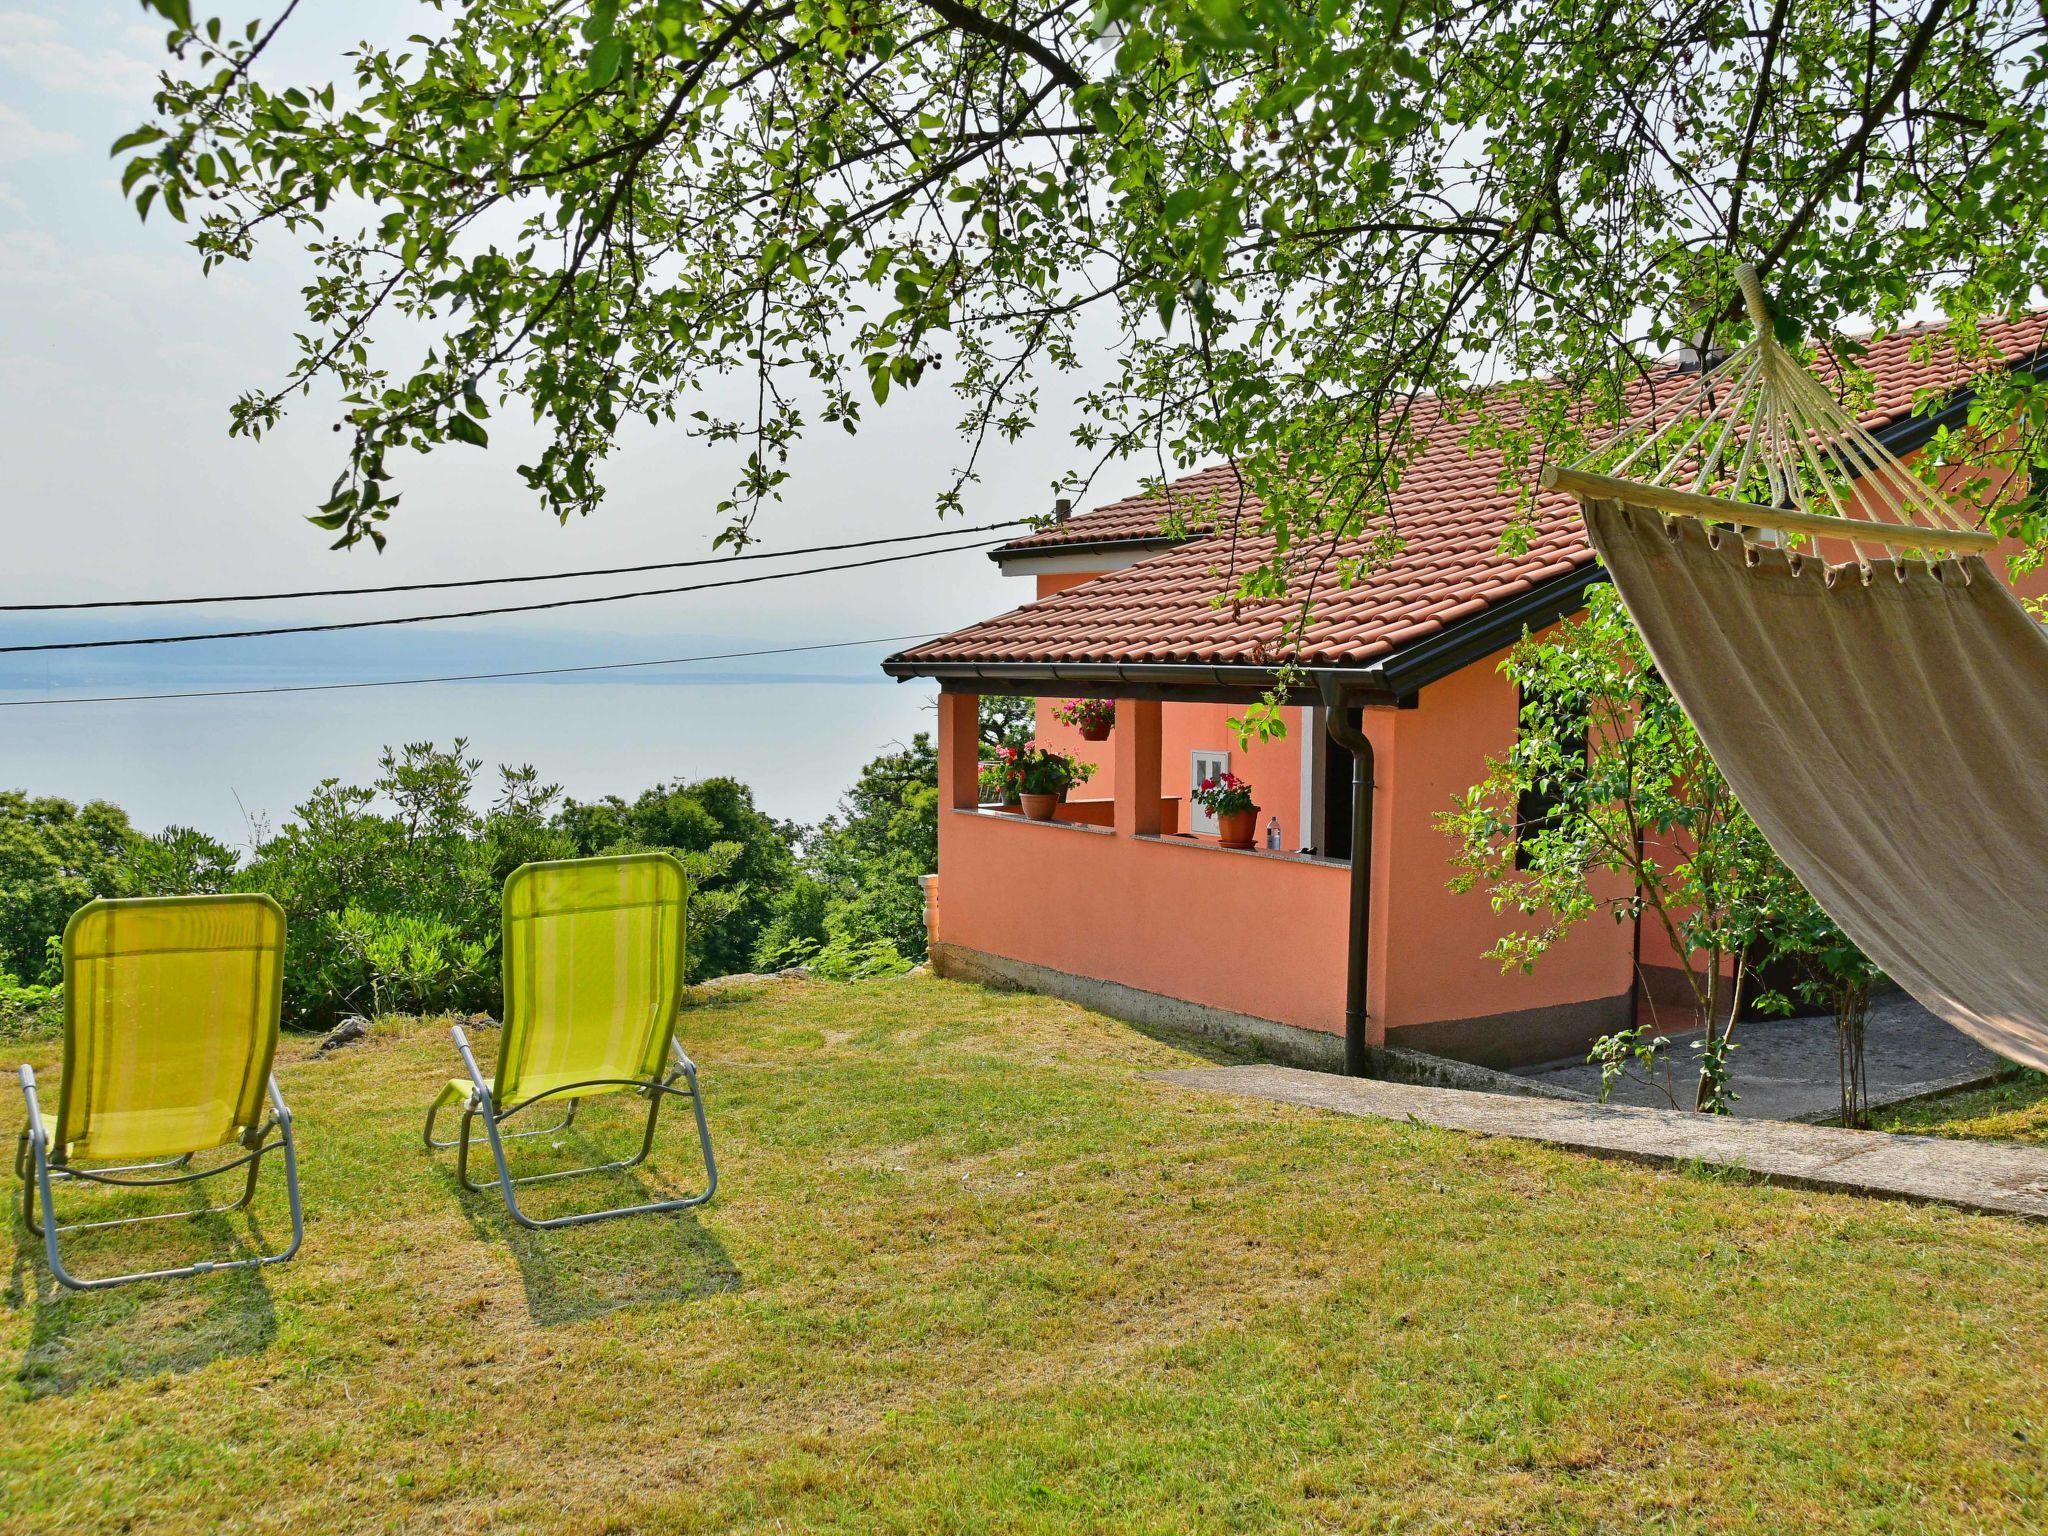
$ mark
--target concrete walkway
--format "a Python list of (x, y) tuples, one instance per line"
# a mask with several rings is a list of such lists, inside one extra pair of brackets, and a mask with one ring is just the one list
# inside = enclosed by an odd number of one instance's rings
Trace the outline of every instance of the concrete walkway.
[[(1839, 1067), (1833, 1018), (1803, 1018), (1745, 1021), (1737, 1026), (1731, 1070), (1736, 1117), (1782, 1120), (1835, 1115), (1839, 1106)], [(1874, 999), (1866, 1025), (1865, 1066), (1868, 1097), (1873, 1109), (1905, 1099), (1993, 1080), (2007, 1064), (1899, 991)], [(1580, 1060), (1521, 1069), (1514, 1075), (1598, 1097), (1600, 1069)], [(1676, 1089), (1688, 1107), (1697, 1081), (1696, 1031), (1671, 1035), (1670, 1055)], [(1638, 1081), (1617, 1084), (1611, 1103), (1669, 1108), (1665, 1094)]]
[(1153, 1079), (1186, 1088), (1265, 1099), (1354, 1115), (1414, 1122), (1473, 1133), (1527, 1139), (1577, 1151), (1656, 1164), (1694, 1162), (1743, 1170), (1767, 1180), (1817, 1189), (1952, 1205), (1974, 1211), (2048, 1220), (2048, 1148), (1844, 1130), (1803, 1124), (1703, 1116), (1685, 1112), (1601, 1105), (1357, 1079), (1293, 1068), (1254, 1065), (1160, 1072)]

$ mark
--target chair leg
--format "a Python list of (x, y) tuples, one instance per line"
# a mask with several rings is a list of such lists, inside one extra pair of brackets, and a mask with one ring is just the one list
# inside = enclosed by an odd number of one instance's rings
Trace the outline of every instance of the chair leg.
[(702, 1205), (715, 1195), (718, 1177), (695, 1066), (677, 1049), (678, 1070), (686, 1077), (707, 1172), (706, 1188), (698, 1195), (544, 1219), (529, 1218), (519, 1206), (516, 1185), (639, 1165), (650, 1154), (663, 1097), (678, 1091), (671, 1086), (673, 1079), (648, 1084), (650, 1102), (648, 1119), (639, 1151), (629, 1160), (520, 1180), (513, 1177), (504, 1149), (505, 1136), (500, 1129), (500, 1114), (459, 1025), (452, 1032), (459, 1052), (476, 1088), (458, 1137), (457, 1177), (466, 1190), (482, 1192), (468, 1177), (467, 1160), (472, 1119), (481, 1119), (495, 1166), (497, 1182), (511, 1218), (525, 1229), (540, 1231), (578, 1225), (630, 1215), (670, 1212)]
[[(295, 1139), (290, 1111), (284, 1104), (274, 1076), (267, 1085), (284, 1165), (292, 1230), (290, 1245), (278, 1252), (239, 1260), (201, 1261), (186, 1266), (101, 1277), (81, 1277), (70, 1272), (62, 1258), (54, 1200), (53, 1173), (39, 1116), (32, 1070), (25, 1065), (20, 1071), (29, 1113), (28, 1151), (34, 1179), (24, 1181), (24, 1207), (32, 1231), (42, 1238), (49, 1267), (59, 1283), (70, 1289), (85, 1291), (108, 1289), (145, 1280), (184, 1278), (226, 1270), (259, 1268), (286, 1262), (296, 1255), (303, 1240), (303, 1212), (297, 1173)], [(217, 1212), (245, 1208), (253, 1194), (262, 1153), (253, 1156), (243, 1198), (230, 1206), (209, 1208)], [(119, 1226), (161, 1219), (154, 1217), (140, 1217), (103, 1224)], [(34, 1220), (40, 1206), (41, 1226)]]

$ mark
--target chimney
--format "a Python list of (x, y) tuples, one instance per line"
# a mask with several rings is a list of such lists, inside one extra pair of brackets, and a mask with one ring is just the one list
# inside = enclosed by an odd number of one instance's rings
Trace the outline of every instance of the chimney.
[(1065, 497), (1056, 498), (1054, 513), (1055, 521), (1065, 523), (1070, 519), (1072, 512), (1072, 503), (1071, 498)]

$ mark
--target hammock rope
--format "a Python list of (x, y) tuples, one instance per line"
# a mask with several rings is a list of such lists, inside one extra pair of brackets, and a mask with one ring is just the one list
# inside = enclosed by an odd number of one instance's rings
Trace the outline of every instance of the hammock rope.
[[(1614, 499), (1737, 529), (1752, 543), (1818, 558), (1829, 575), (1853, 566), (1867, 583), (1873, 576), (1875, 550), (1891, 560), (1901, 580), (1913, 556), (1939, 577), (1945, 568), (1968, 581), (1967, 568), (1946, 558), (1996, 549), (2001, 538), (1977, 527), (1898, 459), (1778, 339), (1756, 269), (1745, 263), (1736, 271), (1755, 334), (1743, 348), (1704, 371), (1674, 409), (1653, 407), (1571, 467), (1546, 467), (1540, 483), (1585, 498)], [(1830, 559), (1830, 542), (1848, 545), (1848, 560)]]

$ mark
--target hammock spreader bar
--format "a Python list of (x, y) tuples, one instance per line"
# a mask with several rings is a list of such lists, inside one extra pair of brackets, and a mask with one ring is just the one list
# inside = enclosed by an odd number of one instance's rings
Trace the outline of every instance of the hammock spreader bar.
[(1989, 552), (2003, 542), (1998, 535), (1979, 530), (1946, 530), (1849, 518), (1794, 509), (1768, 507), (1607, 476), (1579, 469), (1553, 466), (1544, 468), (1539, 483), (1586, 499), (1618, 500), (1712, 523), (1829, 538), (1858, 538), (1899, 548), (1930, 552)]
[(1700, 375), (1673, 412), (1652, 410), (1576, 466), (1545, 468), (1540, 484), (1589, 500), (1608, 499), (1744, 530), (1746, 537), (1772, 534), (1816, 542), (1844, 542), (1867, 576), (1871, 563), (1865, 544), (1934, 561), (1941, 555), (1987, 553), (2000, 545), (2001, 538), (1974, 525), (1898, 460), (1779, 343), (1756, 271), (1746, 263), (1736, 272), (1756, 334), (1746, 347)]

